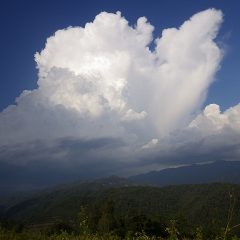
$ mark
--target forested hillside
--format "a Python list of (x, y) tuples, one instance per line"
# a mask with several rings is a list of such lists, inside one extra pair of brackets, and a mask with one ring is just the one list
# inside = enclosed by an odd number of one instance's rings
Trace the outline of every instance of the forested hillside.
[[(174, 222), (178, 230), (184, 235), (192, 237), (198, 227), (203, 227), (205, 236), (212, 236), (221, 229), (225, 227), (228, 221), (229, 209), (233, 208), (230, 224), (233, 226), (240, 222), (240, 185), (226, 184), (217, 184), (185, 185), (164, 187), (136, 186), (132, 183), (120, 178), (114, 177), (107, 179), (88, 183), (68, 185), (35, 193), (24, 195), (18, 198), (2, 199), (1, 204), (3, 224), (10, 225), (10, 220), (22, 225), (28, 229), (40, 229), (46, 231), (50, 231), (66, 230), (70, 232), (75, 231), (79, 231), (79, 222), (84, 223), (84, 229), (92, 233), (100, 233), (105, 234), (110, 232), (122, 237), (131, 234), (144, 231), (148, 236), (167, 236), (166, 228)], [(233, 234), (239, 234), (238, 228), (234, 228)]]

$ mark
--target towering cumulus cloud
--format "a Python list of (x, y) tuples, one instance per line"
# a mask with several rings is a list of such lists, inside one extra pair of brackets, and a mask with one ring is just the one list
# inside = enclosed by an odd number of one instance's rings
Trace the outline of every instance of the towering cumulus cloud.
[[(35, 55), (38, 71), (38, 88), (31, 91), (24, 91), (16, 100), (16, 105), (9, 106), (0, 113), (0, 142), (2, 158), (6, 161), (20, 152), (24, 155), (24, 161), (44, 159), (73, 159), (85, 166), (98, 159), (105, 159), (108, 166), (116, 166), (120, 169), (119, 163), (126, 159), (126, 166), (133, 166), (140, 153), (149, 154), (157, 149), (157, 153), (160, 157), (163, 146), (168, 145), (167, 149), (172, 147), (171, 133), (176, 132), (186, 140), (187, 136), (206, 137), (212, 131), (217, 134), (232, 124), (239, 130), (239, 105), (221, 114), (217, 105), (207, 106), (203, 113), (193, 119), (203, 104), (208, 88), (214, 79), (214, 75), (218, 69), (222, 56), (222, 51), (214, 41), (222, 20), (222, 12), (214, 9), (210, 9), (196, 14), (177, 28), (164, 29), (160, 38), (153, 39), (153, 32), (154, 28), (145, 17), (139, 18), (135, 26), (130, 26), (127, 20), (119, 12), (115, 14), (103, 12), (96, 16), (93, 22), (87, 24), (83, 27), (70, 27), (56, 32), (53, 36), (48, 38), (44, 49)], [(37, 146), (46, 150), (44, 156), (36, 150)], [(154, 50), (150, 49), (149, 45), (154, 41)], [(148, 165), (148, 161), (144, 159), (143, 165)], [(23, 154), (25, 150), (29, 153)]]
[[(213, 80), (214, 74), (218, 68), (221, 57), (221, 51), (214, 42), (218, 28), (222, 20), (222, 12), (211, 9), (197, 14), (187, 21), (178, 29), (174, 28), (163, 30), (162, 37), (155, 40), (156, 47), (153, 52), (149, 50), (148, 45), (153, 41), (152, 36), (153, 28), (144, 17), (139, 18), (135, 27), (130, 26), (125, 18), (121, 17), (121, 13), (113, 14), (103, 12), (98, 15), (92, 23), (87, 23), (84, 28), (78, 27), (70, 27), (66, 29), (57, 31), (54, 36), (48, 38), (45, 48), (40, 53), (36, 53), (35, 58), (39, 72), (38, 89), (31, 91), (24, 91), (17, 100), (17, 105), (8, 107), (1, 114), (1, 144), (33, 140), (37, 138), (44, 139), (74, 136), (86, 138), (112, 136), (122, 137), (132, 133), (138, 137), (139, 132), (147, 138), (163, 136), (182, 125), (199, 106), (203, 100), (208, 87)], [(133, 122), (134, 127), (130, 127)]]

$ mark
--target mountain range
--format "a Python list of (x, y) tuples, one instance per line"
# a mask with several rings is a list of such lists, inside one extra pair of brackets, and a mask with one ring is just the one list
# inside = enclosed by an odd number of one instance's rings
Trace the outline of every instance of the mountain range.
[(174, 168), (169, 168), (158, 171), (154, 171), (130, 177), (129, 180), (139, 184), (148, 184), (158, 186), (163, 186), (185, 184), (191, 184), (212, 183), (216, 182), (225, 183), (240, 183), (240, 161), (216, 161), (211, 163), (205, 164), (200, 164), (202, 165), (197, 164), (186, 166)]
[(64, 226), (74, 228), (77, 223), (81, 209), (84, 209), (84, 215), (89, 221), (92, 231), (98, 231), (102, 226), (106, 227), (106, 221), (111, 223), (117, 231), (128, 231), (128, 225), (132, 231), (139, 231), (138, 227), (145, 229), (154, 227), (154, 231), (168, 224), (172, 218), (183, 224), (184, 231), (190, 229), (196, 229), (196, 227), (201, 226), (212, 231), (212, 229), (224, 227), (228, 218), (229, 207), (234, 206), (231, 224), (238, 224), (240, 216), (240, 185), (235, 183), (240, 183), (240, 163), (219, 161), (210, 164), (200, 165), (194, 165), (151, 172), (130, 177), (131, 178), (122, 178), (115, 176), (99, 179), (92, 181), (76, 182), (41, 190), (17, 193), (0, 198), (0, 222), (8, 220), (23, 224), (29, 228), (46, 228), (64, 222)]

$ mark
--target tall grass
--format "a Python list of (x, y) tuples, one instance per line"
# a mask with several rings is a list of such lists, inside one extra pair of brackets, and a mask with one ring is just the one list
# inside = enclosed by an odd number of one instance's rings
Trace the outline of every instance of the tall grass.
[(140, 233), (136, 233), (134, 236), (122, 238), (116, 235), (110, 234), (81, 234), (77, 235), (73, 233), (62, 232), (49, 235), (45, 233), (38, 232), (25, 230), (25, 231), (19, 233), (13, 230), (7, 230), (0, 227), (0, 240), (240, 240), (237, 236), (231, 237), (228, 236), (225, 231), (219, 231), (216, 237), (209, 239), (204, 239), (201, 228), (197, 228), (193, 237), (191, 238), (181, 237), (181, 235), (176, 228), (174, 224), (166, 230), (169, 234), (168, 238), (154, 237), (147, 236), (144, 232)]

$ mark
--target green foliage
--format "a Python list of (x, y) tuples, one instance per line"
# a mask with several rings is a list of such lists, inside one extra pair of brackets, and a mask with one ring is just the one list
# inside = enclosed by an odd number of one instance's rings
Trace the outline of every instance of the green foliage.
[(99, 217), (98, 228), (99, 232), (104, 233), (108, 233), (113, 231), (115, 227), (116, 223), (114, 215), (114, 205), (113, 201), (109, 200), (104, 205), (102, 209), (100, 219)]
[(196, 230), (196, 231), (195, 235), (194, 240), (204, 240), (202, 229), (203, 228), (198, 227)]
[(171, 220), (170, 222), (170, 226), (166, 229), (169, 235), (169, 238), (167, 239), (172, 240), (178, 240), (178, 237), (179, 233), (176, 227), (176, 223), (175, 220)]
[(79, 223), (79, 229), (81, 234), (86, 235), (90, 234), (89, 221), (89, 220), (86, 210), (82, 205), (81, 207), (78, 215)]
[[(223, 240), (224, 235), (221, 231), (213, 238), (204, 238), (201, 229), (199, 228), (196, 229), (195, 236), (192, 238), (179, 237), (180, 234), (176, 227), (176, 222), (171, 220), (169, 227), (165, 230), (168, 232), (169, 236), (165, 238), (161, 237), (151, 236), (147, 235), (144, 231), (136, 233), (132, 236), (127, 236), (123, 238), (120, 237), (111, 233), (107, 233), (101, 234), (98, 233), (94, 234), (85, 234), (87, 233), (81, 234), (70, 233), (63, 231), (58, 233), (48, 234), (44, 232), (33, 231), (25, 230), (21, 232), (17, 232), (13, 230), (7, 230), (3, 228), (0, 228), (0, 240), (201, 240), (205, 239), (212, 240)], [(232, 240), (240, 240), (236, 235), (232, 237), (228, 237), (225, 239)]]

